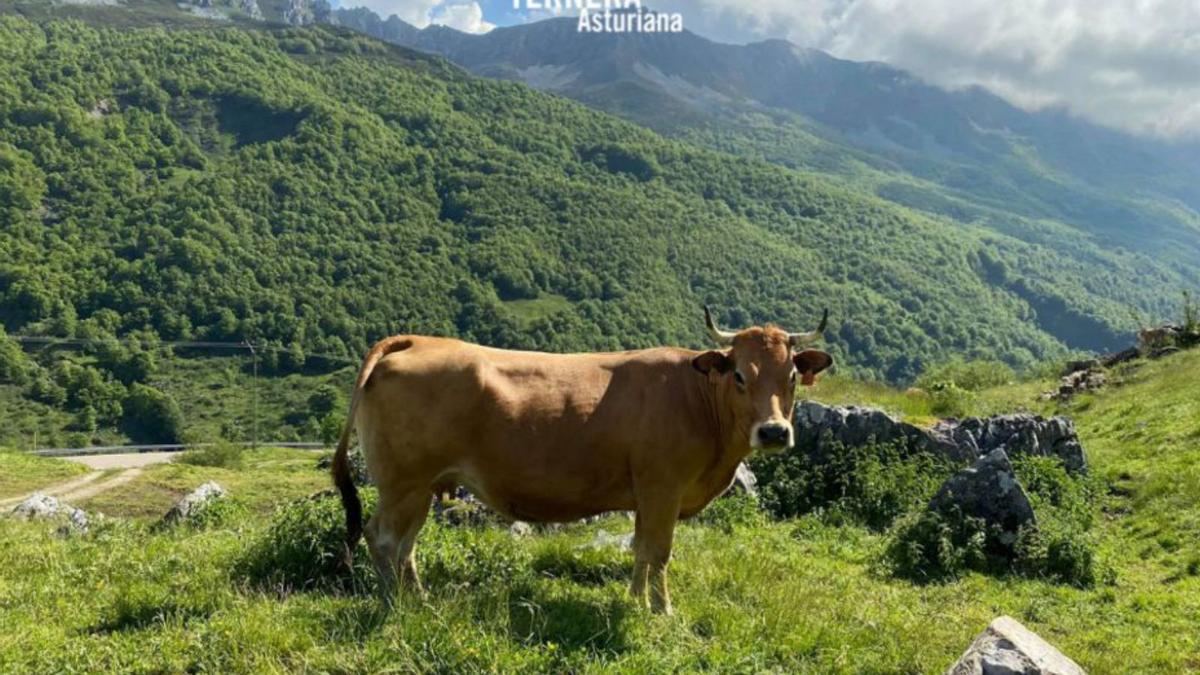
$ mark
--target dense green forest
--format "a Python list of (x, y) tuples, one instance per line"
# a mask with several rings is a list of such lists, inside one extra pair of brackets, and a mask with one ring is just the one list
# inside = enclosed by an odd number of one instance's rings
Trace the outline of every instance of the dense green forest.
[(171, 407), (137, 385), (150, 379), (162, 361), (162, 340), (255, 341), (266, 374), (326, 370), (356, 359), (373, 340), (398, 331), (453, 335), (493, 345), (561, 351), (706, 344), (697, 308), (708, 302), (728, 326), (770, 321), (805, 330), (830, 307), (829, 345), (845, 371), (902, 382), (954, 354), (1001, 359), (1019, 368), (1073, 349), (1103, 349), (1123, 344), (1136, 320), (1123, 303), (1177, 282), (1164, 274), (1140, 274), (1116, 257), (1083, 261), (1035, 244), (909, 210), (770, 163), (700, 149), (521, 85), (473, 78), (446, 63), (329, 26), (251, 30), (231, 26), (104, 28), (73, 21), (36, 21), (0, 16), (0, 318), (7, 333), (86, 339), (83, 349), (25, 349), (0, 336), (0, 380), (32, 399), (73, 410), (103, 426), (139, 413), (171, 419)]

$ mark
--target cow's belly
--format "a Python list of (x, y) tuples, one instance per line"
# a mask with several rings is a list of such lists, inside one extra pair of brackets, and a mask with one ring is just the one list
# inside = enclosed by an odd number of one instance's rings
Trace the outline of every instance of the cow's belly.
[(505, 473), (478, 471), (467, 468), (450, 472), (443, 480), (464, 486), (487, 505), (508, 518), (530, 522), (566, 522), (613, 511), (633, 509), (635, 504), (631, 487), (611, 480), (587, 480), (577, 476), (542, 476), (534, 478), (520, 476), (520, 467), (511, 467)]

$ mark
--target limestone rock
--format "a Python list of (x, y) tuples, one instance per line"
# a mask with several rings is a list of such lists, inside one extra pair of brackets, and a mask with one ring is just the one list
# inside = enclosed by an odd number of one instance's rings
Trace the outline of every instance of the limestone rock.
[(89, 523), (89, 518), (86, 512), (59, 500), (52, 496), (39, 492), (33, 494), (13, 508), (12, 515), (26, 519), (39, 519), (64, 518), (65, 522), (57, 530), (59, 535), (82, 534), (88, 533)]
[(225, 498), (228, 494), (223, 487), (212, 481), (203, 484), (193, 491), (182, 498), (165, 514), (162, 520), (162, 524), (171, 524), (186, 520), (196, 514), (211, 502), (217, 500)]
[(1059, 416), (1047, 419), (1040, 416), (1025, 414), (1015, 414), (981, 418), (967, 418), (962, 420), (943, 422), (935, 426), (932, 432), (946, 436), (961, 446), (972, 448), (974, 455), (980, 456), (1002, 447), (1009, 457), (1024, 456), (1054, 456), (1062, 460), (1066, 470), (1081, 475), (1087, 471), (1087, 461), (1073, 422), (1067, 418)]
[(960, 461), (973, 460), (978, 454), (973, 447), (962, 448), (949, 435), (936, 431), (925, 430), (910, 424), (896, 420), (880, 410), (854, 406), (846, 407), (828, 406), (812, 401), (804, 401), (797, 404), (794, 411), (795, 442), (797, 450), (815, 457), (825, 456), (834, 451), (830, 443), (839, 443), (844, 446), (856, 446), (872, 442), (885, 443), (901, 442), (914, 451), (922, 451)]
[(736, 470), (733, 483), (731, 485), (728, 492), (740, 491), (754, 497), (758, 497), (757, 484), (757, 478), (750, 468), (744, 462), (739, 464)]
[(1085, 675), (1085, 671), (1077, 664), (1054, 647), (1011, 617), (1001, 616), (992, 621), (985, 631), (977, 637), (958, 660), (946, 670), (946, 675)]
[(54, 497), (40, 492), (36, 492), (14, 507), (10, 513), (15, 516), (27, 519), (39, 519), (52, 517), (60, 514), (69, 506), (61, 503)]
[(939, 489), (931, 501), (929, 509), (943, 513), (950, 513), (957, 510), (966, 516), (978, 518), (1001, 529), (1000, 544), (1009, 548), (1015, 543), (1018, 530), (1025, 524), (1035, 522), (1034, 512), (1026, 494), (1016, 479), (1011, 463), (1003, 448), (997, 448), (979, 459), (971, 466), (950, 477)]
[(623, 550), (632, 550), (633, 545), (634, 533), (631, 532), (623, 535), (614, 535), (602, 529), (597, 532), (593, 540), (577, 547), (580, 549), (597, 549), (610, 547), (614, 547)]

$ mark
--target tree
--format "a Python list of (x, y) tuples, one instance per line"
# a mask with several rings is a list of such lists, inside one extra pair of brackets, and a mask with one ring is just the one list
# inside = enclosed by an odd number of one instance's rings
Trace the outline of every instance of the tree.
[(0, 382), (6, 382), (19, 385), (24, 384), (27, 380), (31, 364), (21, 348), (20, 344), (6, 334), (2, 326), (0, 326)]
[(182, 441), (184, 424), (182, 413), (176, 401), (166, 393), (149, 386), (141, 384), (133, 384), (124, 402), (124, 420), (127, 431), (131, 437), (141, 441), (155, 443), (178, 443)]

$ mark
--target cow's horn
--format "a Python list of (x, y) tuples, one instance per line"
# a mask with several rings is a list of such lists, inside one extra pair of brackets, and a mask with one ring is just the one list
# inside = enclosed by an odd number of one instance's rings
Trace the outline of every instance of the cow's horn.
[(813, 331), (806, 333), (789, 333), (789, 343), (792, 347), (796, 347), (808, 344), (820, 339), (826, 327), (829, 312), (826, 307), (823, 312), (822, 318), (817, 328)]
[(736, 333), (723, 331), (719, 330), (714, 323), (707, 305), (703, 305), (706, 326), (711, 336), (717, 344), (722, 346), (731, 345)]

